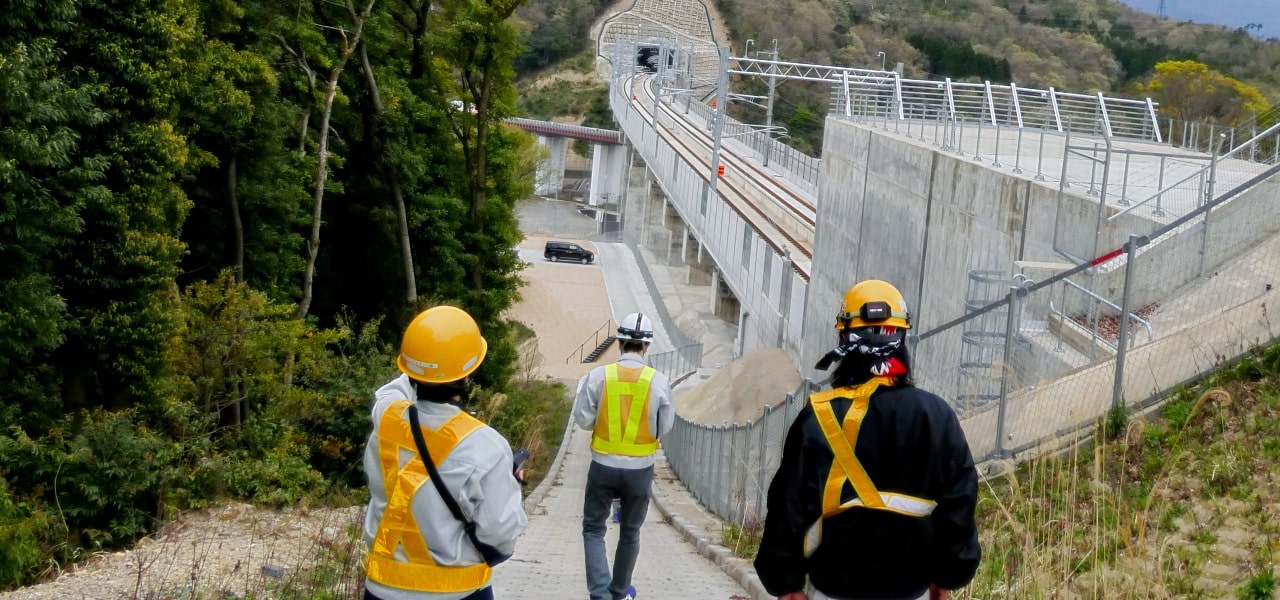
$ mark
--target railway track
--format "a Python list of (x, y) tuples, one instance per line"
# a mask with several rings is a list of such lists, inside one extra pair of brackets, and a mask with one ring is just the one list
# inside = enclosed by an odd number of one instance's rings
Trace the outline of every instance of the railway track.
[[(726, 172), (717, 185), (717, 193), (778, 255), (785, 255), (789, 249), (793, 256), (792, 267), (807, 282), (811, 263), (816, 210), (812, 202), (788, 189), (751, 160), (741, 157), (732, 149), (721, 144), (721, 164), (726, 167)], [(687, 163), (695, 166), (695, 174), (704, 182), (710, 182), (712, 139), (696, 124), (688, 122), (674, 110), (656, 101), (648, 77), (639, 77), (632, 83), (643, 88), (648, 105), (637, 96), (633, 101), (638, 113), (649, 127), (653, 127), (653, 106), (659, 106), (665, 115), (670, 117), (676, 128), (669, 127), (659, 118), (658, 135)], [(768, 199), (762, 202), (758, 197), (762, 194)]]

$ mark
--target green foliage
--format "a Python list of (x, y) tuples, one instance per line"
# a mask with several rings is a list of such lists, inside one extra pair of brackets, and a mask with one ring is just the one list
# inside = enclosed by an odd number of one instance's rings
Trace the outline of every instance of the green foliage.
[(764, 525), (757, 520), (751, 520), (744, 525), (737, 523), (730, 523), (722, 525), (721, 532), (721, 545), (729, 548), (734, 555), (740, 558), (750, 560), (755, 558), (758, 552)]
[(542, 0), (544, 1), (524, 3), (515, 13), (528, 24), (521, 37), (524, 49), (512, 62), (517, 72), (523, 74), (541, 69), (579, 53), (589, 44), (588, 30), (593, 22), (602, 14), (608, 3), (602, 0)]
[(141, 422), (137, 411), (108, 412), (97, 409), (78, 415), (70, 415), (51, 425), (47, 433), (34, 438), (16, 428), (0, 440), (0, 468), (14, 490), (30, 490), (31, 498), (46, 507), (55, 507), (58, 518), (65, 524), (72, 546), (110, 547), (131, 541), (150, 531), (154, 517), (167, 499), (167, 494), (181, 479), (181, 465), (202, 448), (202, 443), (193, 440), (184, 445), (167, 439)]
[(525, 467), (527, 481), (535, 482), (545, 475), (558, 449), (571, 406), (567, 389), (563, 384), (534, 380), (514, 384), (506, 394), (483, 390), (473, 395), (473, 401), (479, 416), (507, 438), (515, 448), (524, 447), (530, 449), (530, 458)]
[(1250, 578), (1238, 591), (1237, 597), (1241, 600), (1273, 600), (1276, 596), (1276, 577), (1272, 571), (1268, 570), (1257, 574)]
[(1116, 439), (1125, 432), (1129, 419), (1128, 413), (1123, 405), (1117, 405), (1109, 409), (1102, 421), (1101, 432), (1104, 438), (1112, 439)]
[(1175, 391), (1170, 400), (1166, 401), (1161, 411), (1169, 430), (1176, 432), (1181, 431), (1191, 416), (1196, 404), (1195, 398), (1191, 396), (1189, 391), (1183, 390)]
[(929, 60), (929, 69), (934, 75), (961, 79), (973, 78), (995, 82), (1006, 82), (1011, 80), (1011, 70), (1008, 60), (990, 56), (976, 51), (970, 42), (956, 42), (939, 38), (917, 34), (908, 36), (907, 41), (922, 52)]
[[(360, 458), (368, 430), (368, 394), (394, 372), (391, 347), (409, 317), (426, 303), (457, 303), (473, 313), (493, 345), (478, 379), (491, 390), (508, 390), (518, 356), (511, 327), (502, 316), (518, 297), (520, 262), (509, 249), (520, 240), (513, 205), (531, 193), (537, 146), (532, 137), (500, 123), (515, 111), (512, 61), (521, 51), (511, 15), (522, 2), (461, 1), (377, 3), (356, 45), (349, 13), (339, 3), (291, 5), (245, 0), (14, 1), (0, 11), (0, 423), (0, 582), (6, 586), (28, 581), (44, 564), (73, 562), (90, 549), (115, 548), (154, 530), (158, 519), (229, 496), (277, 506), (362, 493)], [(329, 134), (324, 240), (309, 319), (294, 319), (313, 205), (311, 190), (320, 133)], [(547, 21), (572, 30), (592, 21), (601, 4), (578, 0)], [(320, 125), (328, 76), (345, 56), (330, 118)], [(404, 286), (409, 268), (417, 280), (416, 291)], [(458, 99), (478, 110), (456, 110)], [(411, 266), (400, 252), (407, 242)]]
[[(94, 94), (89, 86), (69, 80), (57, 67), (63, 55), (52, 38), (7, 33), (12, 20), (21, 28), (24, 10), (6, 14), (4, 26), (0, 28), (0, 348), (0, 399), (32, 399), (47, 394), (49, 368), (45, 363), (50, 353), (64, 341), (67, 328), (67, 300), (58, 293), (57, 281), (51, 272), (50, 253), (83, 229), (78, 207), (84, 198), (101, 197), (106, 191), (96, 182), (102, 178), (105, 164), (100, 156), (80, 152), (78, 129), (98, 125), (106, 117), (93, 106)], [(54, 19), (73, 13), (72, 3), (55, 2), (43, 5), (51, 14), (42, 17)]]
[(20, 584), (40, 567), (47, 547), (54, 545), (64, 535), (64, 531), (56, 525), (49, 515), (25, 502), (19, 501), (10, 495), (10, 491), (4, 479), (0, 478), (0, 589), (14, 587)]

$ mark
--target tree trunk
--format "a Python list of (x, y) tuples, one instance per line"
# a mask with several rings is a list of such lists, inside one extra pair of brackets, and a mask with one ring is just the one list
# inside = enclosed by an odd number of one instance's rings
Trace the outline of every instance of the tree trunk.
[(312, 111), (308, 110), (304, 112), (301, 124), (298, 152), (300, 156), (305, 156), (305, 144), (307, 137), (310, 116)]
[[(476, 120), (476, 138), (474, 146), (475, 159), (471, 164), (471, 194), (469, 212), (469, 220), (473, 231), (480, 232), (483, 227), (483, 205), (487, 200), (487, 185), (488, 179), (487, 166), (487, 140), (489, 133), (489, 115), (492, 98), (493, 61), (492, 57), (487, 57), (480, 71), (479, 90), (469, 82), (469, 87), (475, 100)], [(484, 285), (483, 274), (480, 269), (473, 269), (472, 274), (472, 291), (478, 295), (483, 291)]]
[(307, 250), (307, 262), (305, 266), (302, 298), (295, 313), (295, 318), (302, 319), (307, 315), (313, 296), (313, 286), (316, 261), (319, 249), (323, 198), (327, 176), (328, 140), (333, 103), (336, 96), (339, 77), (345, 64), (345, 57), (334, 66), (329, 77), (321, 123), (318, 146), (316, 171), (314, 180), (312, 224)]
[(244, 251), (245, 247), (244, 230), (237, 195), (237, 158), (234, 154), (230, 159), (228, 166), (227, 181), (228, 196), (233, 223), (234, 235), (235, 267), (235, 280), (239, 283), (245, 282), (244, 267)]
[[(397, 214), (403, 265), (406, 300), (411, 307), (417, 300), (416, 282), (409, 230), (407, 220), (407, 212), (398, 171), (395, 167), (390, 165), (385, 167)], [(369, 61), (366, 46), (361, 44), (359, 51), (367, 85), (376, 113), (380, 116), (386, 111), (381, 99), (379, 89)], [(372, 143), (382, 155), (382, 144), (375, 138)], [(383, 164), (388, 164), (384, 159)]]

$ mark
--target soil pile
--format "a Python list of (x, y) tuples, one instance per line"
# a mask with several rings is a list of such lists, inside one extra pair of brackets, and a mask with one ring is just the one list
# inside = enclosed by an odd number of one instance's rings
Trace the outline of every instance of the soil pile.
[(703, 424), (744, 423), (761, 417), (765, 404), (772, 405), (783, 401), (787, 393), (794, 392), (800, 385), (802, 378), (784, 351), (776, 348), (753, 352), (727, 365), (706, 380), (691, 388), (676, 393), (675, 402), (678, 414), (694, 422)]

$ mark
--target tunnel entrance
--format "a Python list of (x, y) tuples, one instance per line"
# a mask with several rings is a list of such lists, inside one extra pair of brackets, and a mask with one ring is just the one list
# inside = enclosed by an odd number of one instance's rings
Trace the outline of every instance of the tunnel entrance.
[[(637, 51), (636, 58), (636, 65), (646, 71), (652, 73), (658, 72), (660, 48), (656, 46), (640, 46)], [(667, 68), (673, 67), (675, 63), (674, 58), (674, 52), (668, 52), (667, 57)]]

